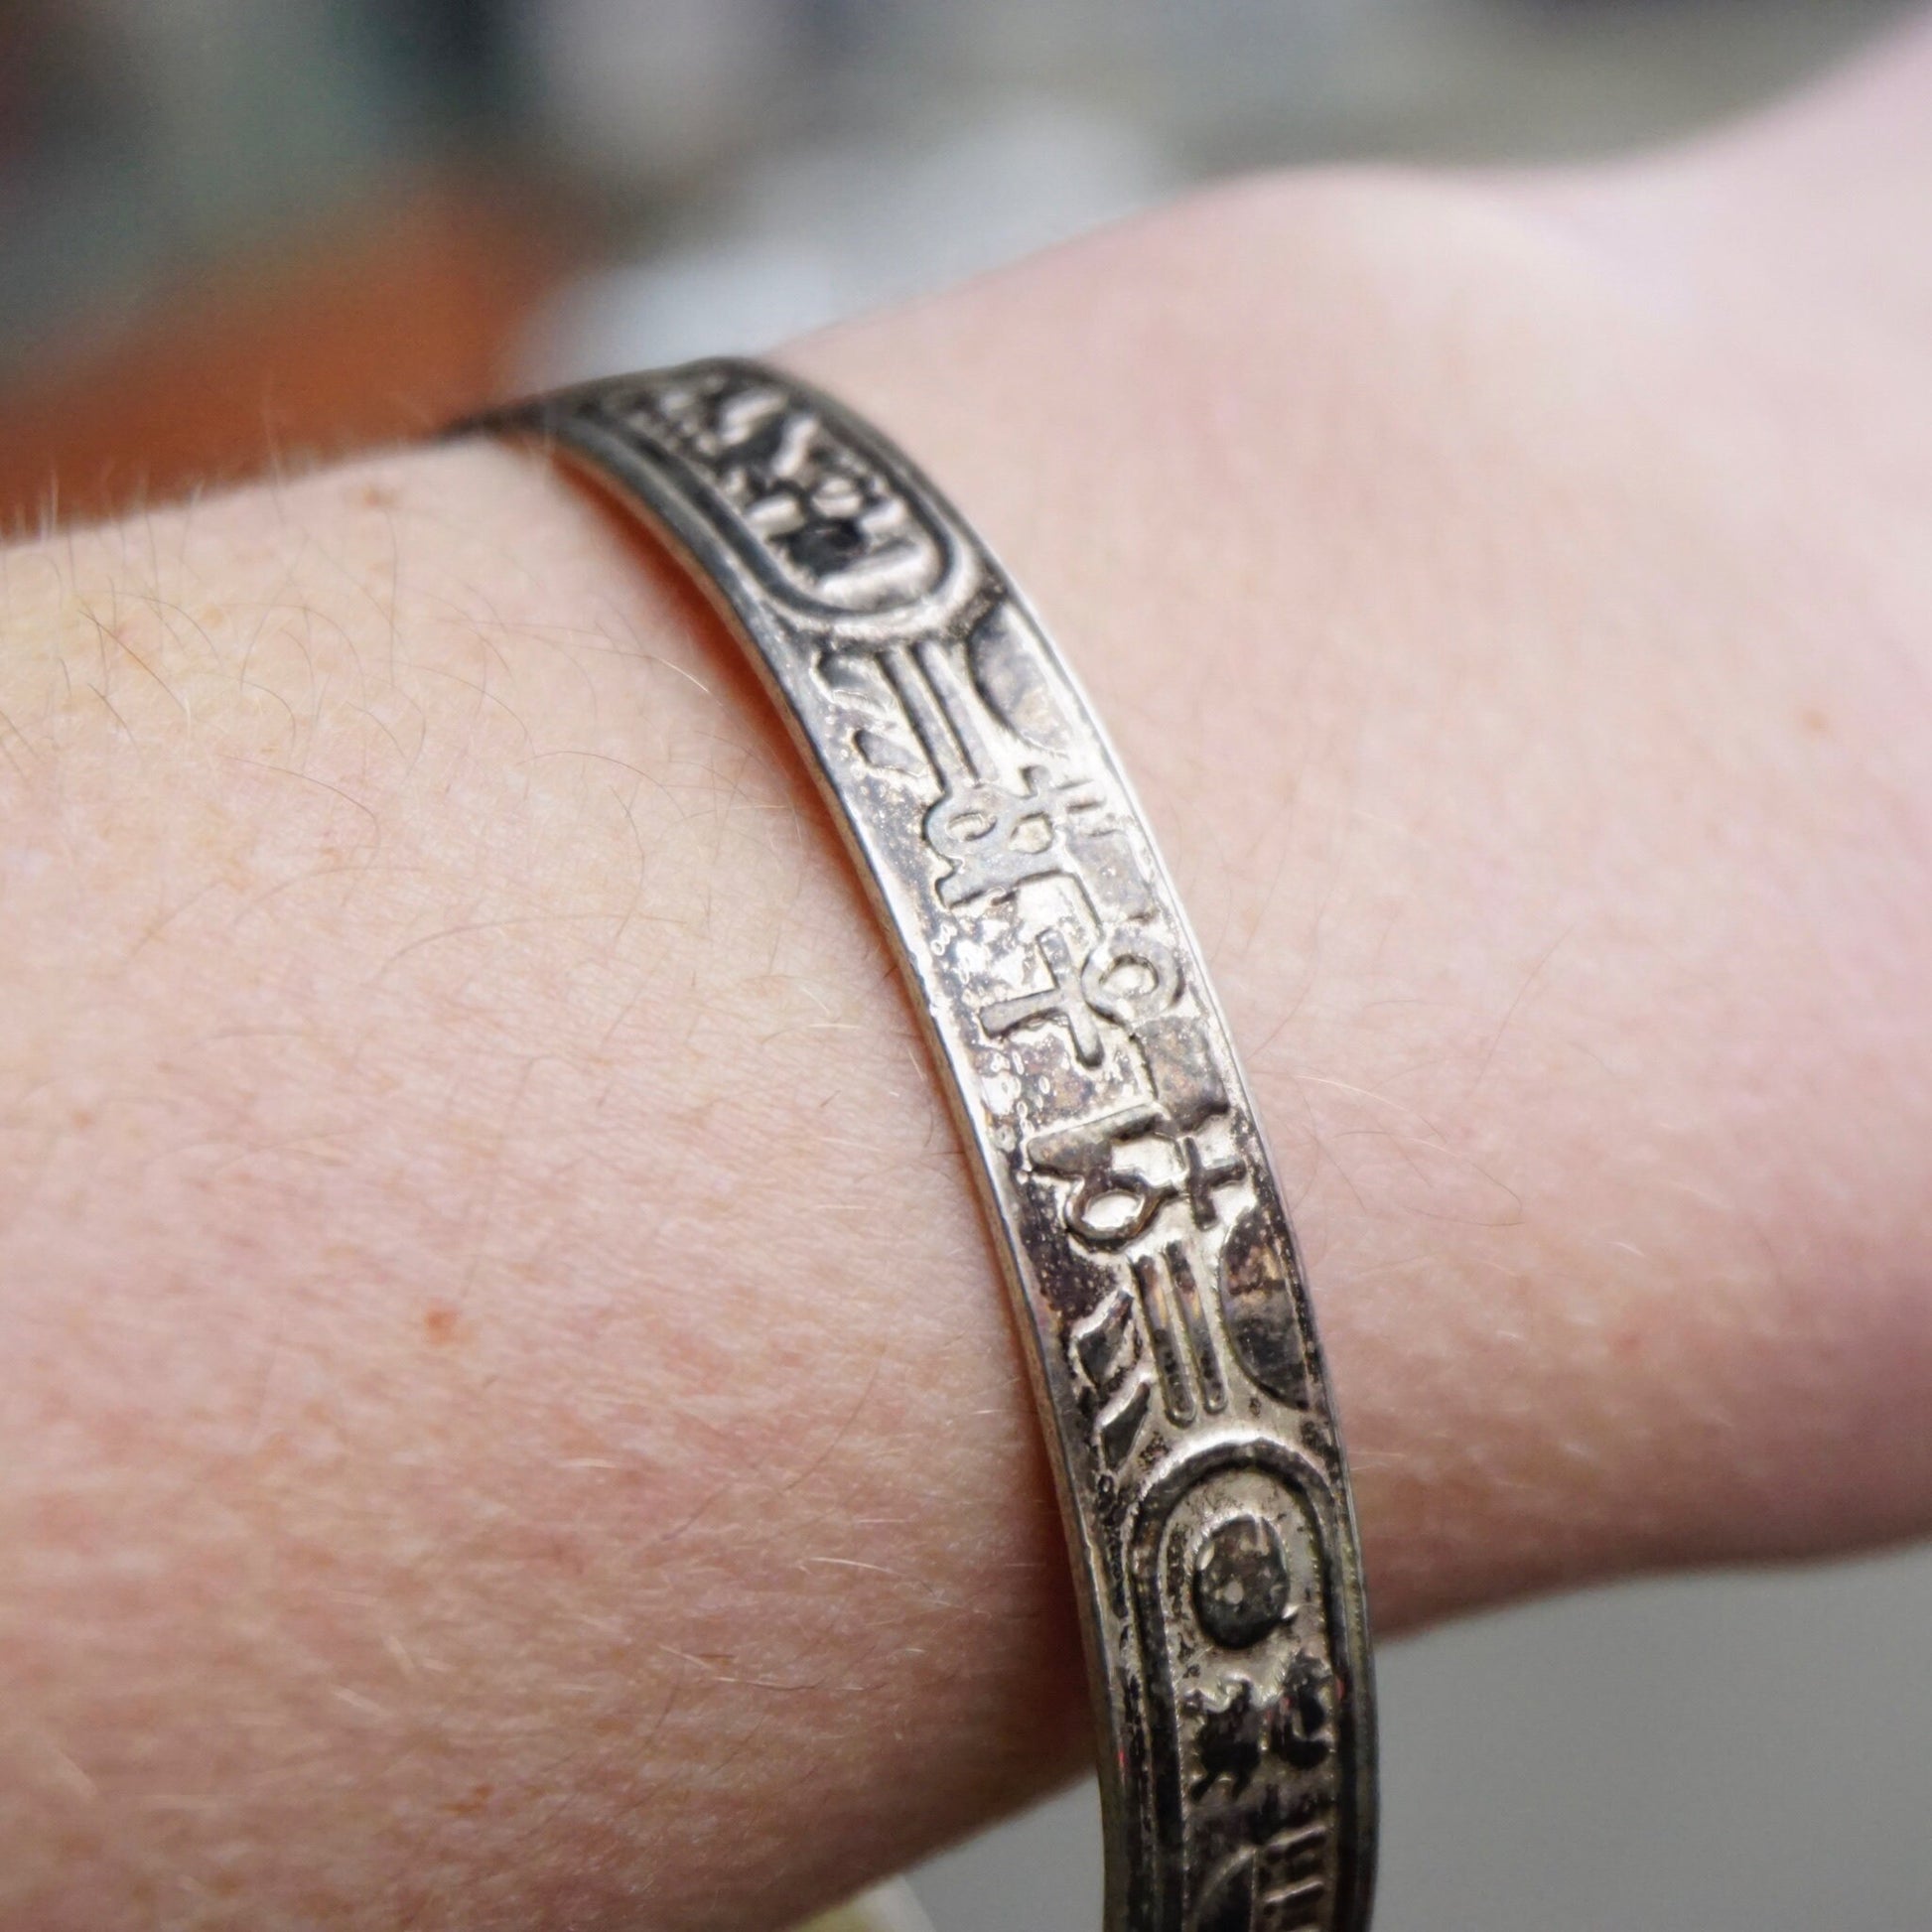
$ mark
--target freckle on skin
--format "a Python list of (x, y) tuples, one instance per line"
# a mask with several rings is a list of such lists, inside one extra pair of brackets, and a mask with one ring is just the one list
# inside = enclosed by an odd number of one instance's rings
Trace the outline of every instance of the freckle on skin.
[(423, 1322), (426, 1338), (434, 1344), (448, 1344), (456, 1338), (459, 1316), (454, 1309), (440, 1305), (433, 1305), (425, 1311)]
[(1799, 719), (1803, 730), (1810, 736), (1822, 738), (1831, 736), (1831, 725), (1828, 715), (1819, 707), (1813, 706), (1804, 709)]

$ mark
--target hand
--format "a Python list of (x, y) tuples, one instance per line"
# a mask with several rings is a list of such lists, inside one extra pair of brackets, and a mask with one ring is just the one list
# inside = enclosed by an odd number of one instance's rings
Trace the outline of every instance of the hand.
[[(0, 1642), (11, 1696), (0, 1922), (12, 1925), (769, 1925), (1064, 1776), (1083, 1750), (1083, 1679), (1037, 1432), (965, 1169), (873, 920), (775, 723), (702, 609), (653, 553), (528, 456), (475, 448), (408, 453), (14, 551), (0, 576), (4, 924)], [(1295, 1203), (1354, 1461), (1379, 1627), (1662, 1563), (1812, 1553), (1917, 1532), (1932, 1517), (1928, 834), (1932, 366), (1923, 353), (1932, 53), (1923, 39), (1812, 101), (1711, 146), (1624, 169), (1536, 179), (1300, 178), (1239, 186), (792, 355), (898, 435), (981, 523), (1042, 608), (1122, 750), (1209, 953)]]

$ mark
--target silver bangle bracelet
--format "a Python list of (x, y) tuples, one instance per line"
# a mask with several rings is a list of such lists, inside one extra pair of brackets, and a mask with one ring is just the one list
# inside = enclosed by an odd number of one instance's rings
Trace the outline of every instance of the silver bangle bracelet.
[(895, 942), (976, 1167), (1034, 1374), (1073, 1560), (1099, 1730), (1110, 1932), (1361, 1932), (1369, 1920), (1377, 1814), (1372, 1679), (1360, 1561), (1346, 1471), (1290, 1222), (1255, 1113), (1196, 945), (1114, 757), (1036, 618), (965, 521), (887, 440), (787, 374), (751, 362), (711, 361), (585, 386), (510, 407), (462, 427), (534, 438), (570, 456), (671, 544), (738, 633), (808, 757)]

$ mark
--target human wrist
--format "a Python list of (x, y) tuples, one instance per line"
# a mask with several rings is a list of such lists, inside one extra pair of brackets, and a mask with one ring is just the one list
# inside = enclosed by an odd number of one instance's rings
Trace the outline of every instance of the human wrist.
[[(1924, 1519), (1932, 1472), (1904, 1394), (1925, 1375), (1926, 1322), (1911, 1289), (1926, 1228), (1894, 1150), (1928, 1125), (1918, 1069), (1932, 1041), (1906, 985), (1925, 965), (1926, 837), (1884, 802), (1922, 788), (1927, 720), (1900, 706), (1882, 634), (1848, 618), (1876, 597), (1894, 623), (1932, 598), (1913, 550), (1869, 551), (1898, 510), (1895, 471), (1855, 462), (1814, 409), (1845, 394), (1791, 389), (1773, 357), (1732, 357), (1724, 307), (1664, 307), (1628, 250), (1590, 247), (1525, 183), (1365, 174), (1246, 183), (1001, 279), (805, 347), (803, 369), (856, 400), (942, 474), (1036, 594), (1136, 776), (1242, 1041), (1304, 1237), (1355, 1466), (1378, 1622), (1387, 1629), (1493, 1598), (1658, 1564), (1801, 1554), (1906, 1532)], [(1701, 185), (1661, 164), (1642, 204), (1600, 191), (1624, 224)], [(1771, 463), (1787, 437), (1841, 488), (1823, 501)]]
[[(8, 569), (15, 636), (66, 638), (61, 664), (8, 663), (32, 865), (16, 889), (21, 1132), (47, 1154), (13, 1234), (48, 1427), (45, 1494), (91, 1484), (84, 1531), (37, 1528), (35, 1654), (83, 1772), (123, 1807), (150, 1788), (123, 1758), (128, 1659), (165, 1691), (144, 1742), (195, 1803), (258, 1780), (301, 1797), (385, 1765), (363, 1795), (307, 1826), (340, 1884), (386, 1883), (425, 1845), (479, 1897), (505, 1835), (562, 1793), (542, 1842), (571, 1905), (664, 1868), (672, 1923), (759, 1899), (755, 1845), (797, 1896), (931, 1841), (1072, 1761), (1079, 1690), (1058, 1549), (1014, 1346), (961, 1166), (869, 915), (777, 731), (697, 605), (538, 463), (471, 451), (412, 456), (153, 521)], [(1247, 194), (798, 351), (940, 474), (1035, 592), (1118, 740), (1202, 931), (1299, 1209), (1359, 1474), (1372, 1577), (1384, 1624), (1639, 1560), (1817, 1543), (1850, 1478), (1839, 1439), (1871, 1315), (1805, 1357), (1752, 1219), (1755, 1175), (1800, 1171), (1831, 1121), (1764, 1123), (1808, 1074), (1782, 1030), (1818, 998), (1817, 949), (1768, 974), (1786, 931), (1723, 867), (1723, 827), (1740, 817), (1800, 836), (1798, 798), (1865, 811), (1851, 774), (1786, 768), (1790, 664), (1751, 681), (1765, 708), (1717, 732), (1715, 774), (1681, 741), (1701, 690), (1652, 613), (1600, 627), (1623, 559), (1657, 568), (1695, 526), (1690, 491), (1638, 514), (1651, 460), (1590, 397), (1629, 352), (1585, 329), (1591, 292), (1479, 202), (1357, 190)], [(1601, 670), (1610, 643), (1657, 661), (1663, 701), (1647, 710)], [(142, 1552), (141, 1599), (100, 1589), (90, 1551)], [(816, 1795), (820, 1830), (804, 1834), (775, 1794), (773, 1766)], [(1725, 1451), (1772, 1438), (1771, 1409), (1810, 1468)], [(207, 1685), (220, 1678), (233, 1722), (199, 1758)], [(1604, 538), (1580, 566), (1554, 500)], [(1544, 443), (1592, 453), (1554, 491)], [(801, 1236), (797, 1199), (824, 1207), (825, 1239)], [(1671, 619), (1711, 622), (1691, 580)], [(70, 1659), (117, 1655), (95, 1691)]]

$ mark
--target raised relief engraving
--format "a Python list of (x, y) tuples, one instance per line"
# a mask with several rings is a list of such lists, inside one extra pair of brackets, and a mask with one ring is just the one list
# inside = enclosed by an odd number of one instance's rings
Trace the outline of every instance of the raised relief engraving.
[(1306, 1771), (1321, 1764), (1333, 1753), (1334, 1672), (1321, 1657), (1303, 1649), (1295, 1654), (1269, 1717), (1270, 1746), (1286, 1763)]
[(876, 770), (892, 772), (901, 777), (916, 778), (924, 774), (925, 764), (914, 752), (890, 733), (863, 726), (854, 731), (854, 746), (868, 765)]
[[(951, 909), (1004, 900), (1038, 879), (1063, 879), (1078, 891), (1101, 930), (1127, 934), (1160, 910), (1137, 840), (1109, 806), (1106, 788), (1084, 777), (1056, 775), (1035, 754), (1057, 749), (1065, 722), (1045, 677), (1023, 643), (1026, 633), (1008, 607), (998, 606), (963, 647), (934, 637), (875, 639), (821, 651), (813, 664), (818, 683), (848, 717), (849, 743), (871, 770), (929, 780), (936, 794), (920, 832), (947, 868), (938, 883), (939, 902)], [(1179, 966), (1171, 950), (1150, 938), (1151, 953), (1126, 944), (1121, 957), (1141, 959), (1156, 985), (1178, 984)], [(1117, 976), (1095, 966), (1110, 982), (1099, 990), (1101, 1010), (1128, 997)], [(1134, 1004), (1152, 1013), (1173, 1002), (1157, 997)]]
[(1135, 1299), (1124, 1287), (1105, 1299), (1089, 1317), (1069, 1327), (1068, 1354), (1078, 1382), (1090, 1391), (1095, 1403), (1094, 1438), (1109, 1468), (1118, 1472), (1136, 1448), (1151, 1405), (1153, 1378), (1144, 1361)]
[(1173, 1762), (1156, 1773), (1153, 1797), (1169, 1872), (1166, 1922), (1196, 1932), (1292, 1925), (1328, 1926), (1343, 1873), (1339, 1859), (1341, 1697), (1330, 1653), (1337, 1627), (1328, 1588), (1317, 1475), (1304, 1459), (1265, 1438), (1209, 1444), (1156, 1473), (1144, 1495), (1132, 1539), (1136, 1612), (1147, 1669), (1164, 1671), (1178, 1688), (1167, 1743)]
[(1189, 1932), (1311, 1932), (1325, 1924), (1329, 1890), (1326, 1873), (1331, 1860), (1331, 1827), (1325, 1822), (1292, 1825), (1257, 1846), (1243, 1849), (1217, 1870), (1197, 1911), (1190, 1917)]
[(1181, 1136), (1178, 1143), (1184, 1166), (1184, 1176), (1180, 1188), (1196, 1227), (1203, 1230), (1214, 1227), (1220, 1218), (1215, 1196), (1220, 1189), (1237, 1185), (1247, 1177), (1246, 1164), (1238, 1155), (1217, 1161), (1209, 1158), (1199, 1141), (1191, 1136)]
[[(1028, 1141), (1026, 1151), (1034, 1170), (1071, 1183), (1062, 1204), (1063, 1225), (1085, 1245), (1101, 1251), (1116, 1251), (1137, 1240), (1171, 1202), (1185, 1202), (1195, 1225), (1205, 1230), (1218, 1222), (1217, 1193), (1245, 1181), (1248, 1169), (1238, 1156), (1217, 1160), (1160, 1104), (1140, 1103), (1099, 1118), (1039, 1132)], [(1154, 1157), (1128, 1159), (1136, 1143), (1166, 1144), (1165, 1173), (1153, 1171)]]
[[(1014, 765), (1037, 761), (1040, 751), (1059, 752), (1061, 734), (1051, 727), (1058, 714), (1041, 672), (1013, 641), (1000, 655), (998, 677), (989, 677), (971, 638), (963, 646), (941, 634), (887, 633), (857, 637), (841, 632), (835, 644), (820, 651), (813, 663), (819, 683), (837, 705), (864, 718), (851, 728), (853, 748), (870, 767), (927, 779), (936, 795), (952, 794), (983, 780), (998, 780), (1006, 766), (993, 748), (1004, 739)], [(988, 618), (973, 635), (979, 636), (994, 620)]]
[(1177, 1196), (1177, 1187), (1116, 1161), (1121, 1147), (1157, 1135), (1165, 1119), (1161, 1109), (1149, 1103), (1140, 1103), (1096, 1120), (1046, 1130), (1030, 1138), (1025, 1152), (1035, 1171), (1071, 1183), (1062, 1204), (1062, 1220), (1069, 1231), (1092, 1248), (1108, 1251), (1124, 1248), (1144, 1232), (1165, 1204)]
[(1002, 599), (974, 629), (968, 641), (967, 656), (975, 688), (991, 713), (1022, 742), (1042, 751), (1064, 755), (1073, 749), (1072, 733), (1042, 670), (1040, 644), (1012, 604)]
[(980, 1024), (990, 1037), (1000, 1037), (1026, 1027), (1051, 1022), (1065, 1025), (1077, 1059), (1088, 1068), (1098, 1067), (1104, 1059), (1104, 1045), (1095, 1015), (1131, 1030), (1146, 1018), (1172, 1004), (1179, 991), (1179, 968), (1170, 948), (1151, 934), (1118, 928), (1105, 934), (1077, 969), (1067, 932), (1056, 923), (1037, 934), (1035, 942), (1052, 977), (1048, 987), (990, 1003), (979, 1010)]
[(1194, 1744), (1196, 1774), (1189, 1795), (1198, 1802), (1225, 1777), (1236, 1799), (1244, 1795), (1262, 1760), (1266, 1742), (1266, 1723), (1250, 1679), (1235, 1679), (1223, 1704), (1215, 1705), (1197, 1691), (1182, 1698), (1181, 1713), (1195, 1720)]
[[(1165, 946), (1143, 934), (1116, 935), (1090, 958), (1081, 978), (1091, 1007), (1096, 993), (1108, 1004), (1097, 1009), (1131, 1029), (1156, 1098), (1088, 1121), (1046, 1129), (1028, 1140), (1027, 1155), (1035, 1171), (1072, 1182), (1061, 1209), (1065, 1227), (1089, 1248), (1115, 1252), (1143, 1235), (1168, 1203), (1183, 1200), (1196, 1227), (1204, 1231), (1219, 1224), (1218, 1193), (1245, 1180), (1248, 1169), (1238, 1154), (1213, 1155), (1201, 1135), (1208, 1123), (1230, 1111), (1230, 1103), (1202, 1023), (1191, 1015), (1160, 1013), (1178, 993), (1178, 965)], [(1165, 1142), (1173, 1152), (1164, 1160), (1128, 1154), (1136, 1143)]]
[(997, 773), (999, 766), (986, 735), (998, 725), (986, 712), (980, 695), (956, 664), (957, 649), (940, 638), (887, 635), (858, 641), (846, 636), (815, 653), (814, 678), (840, 714), (853, 749), (868, 767), (920, 781), (932, 796), (949, 795)]
[(1217, 1645), (1233, 1651), (1251, 1648), (1297, 1613), (1290, 1599), (1291, 1582), (1288, 1561), (1278, 1528), (1268, 1517), (1244, 1510), (1220, 1522), (1207, 1534), (1194, 1560), (1191, 1590), (1195, 1612), (1205, 1632)]
[(1051, 976), (1049, 987), (991, 1003), (979, 1009), (980, 1024), (990, 1037), (1002, 1037), (1018, 1030), (1055, 1021), (1066, 1026), (1076, 1058), (1089, 1069), (1100, 1065), (1104, 1056), (1104, 1044), (1066, 934), (1057, 924), (1036, 934), (1035, 945)]
[(877, 662), (900, 708), (905, 721), (943, 794), (951, 796), (973, 788), (996, 767), (971, 705), (950, 672), (950, 654), (931, 639), (913, 643), (893, 643), (877, 651)]
[(714, 369), (643, 386), (630, 403), (629, 421), (669, 442), (731, 507), (748, 543), (768, 566), (760, 575), (792, 604), (813, 616), (870, 616), (916, 604), (941, 588), (951, 562), (951, 542), (936, 521), (926, 518), (886, 469), (824, 422), (814, 407), (777, 384), (735, 371)]
[(1167, 1011), (1178, 996), (1181, 984), (1180, 968), (1171, 948), (1150, 932), (1122, 926), (1108, 930), (1088, 957), (1082, 971), (1081, 988), (1087, 1003), (1095, 1012), (1132, 1032)]
[(1227, 1392), (1217, 1350), (1201, 1305), (1190, 1262), (1180, 1243), (1170, 1243), (1157, 1255), (1135, 1256), (1132, 1266), (1170, 1420), (1183, 1426), (1195, 1420), (1197, 1385), (1200, 1405), (1212, 1414), (1226, 1408)]
[(1078, 872), (1066, 846), (1066, 835), (1079, 817), (1105, 811), (1105, 793), (1090, 781), (1055, 782), (1044, 767), (1031, 764), (1022, 771), (1024, 790), (1016, 793), (990, 783), (968, 784), (942, 798), (927, 814), (924, 829), (929, 846), (952, 867), (937, 883), (938, 898), (951, 909), (983, 897), (1007, 896), (1033, 880)]
[(1281, 1400), (1301, 1408), (1310, 1396), (1308, 1362), (1291, 1270), (1283, 1249), (1260, 1211), (1250, 1209), (1239, 1217), (1222, 1246), (1217, 1270), (1222, 1327), (1241, 1366), (1257, 1386)]
[(1234, 1678), (1225, 1704), (1217, 1707), (1197, 1693), (1182, 1699), (1182, 1713), (1198, 1721), (1194, 1737), (1199, 1773), (1191, 1795), (1200, 1799), (1223, 1775), (1233, 1779), (1234, 1795), (1241, 1796), (1269, 1752), (1299, 1772), (1319, 1766), (1332, 1752), (1331, 1673), (1321, 1660), (1298, 1650), (1279, 1689), (1270, 1697), (1247, 1678)]

